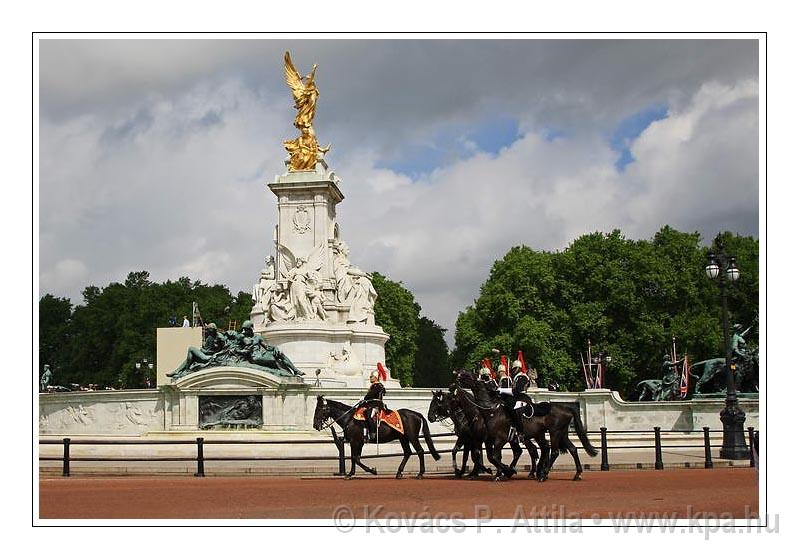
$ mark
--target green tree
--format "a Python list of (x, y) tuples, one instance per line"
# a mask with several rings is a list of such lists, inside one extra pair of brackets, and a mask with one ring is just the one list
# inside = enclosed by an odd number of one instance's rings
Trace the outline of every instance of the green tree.
[(420, 308), (414, 298), (413, 294), (400, 283), (391, 280), (376, 272), (372, 272), (372, 281), (378, 295), (375, 307), (375, 321), (392, 337), (385, 345), (387, 366), (392, 370), (393, 376), (399, 380), (402, 386), (412, 386), (414, 379), (414, 371), (415, 357), (417, 350), (417, 337)]
[(33, 372), (38, 382), (44, 364), (49, 364), (54, 375), (51, 384), (58, 384), (61, 376), (70, 359), (69, 353), (70, 345), (70, 325), (72, 314), (72, 305), (68, 298), (58, 298), (50, 294), (46, 294), (39, 300), (39, 372)]
[[(596, 349), (604, 349), (614, 357), (607, 372), (606, 385), (629, 394), (640, 379), (658, 376), (661, 357), (672, 346), (672, 335), (678, 338), (678, 352), (688, 351), (691, 361), (720, 355), (721, 338), (719, 293), (714, 284), (705, 278), (704, 267), (708, 248), (701, 246), (699, 233), (683, 233), (665, 225), (651, 240), (627, 240), (620, 231), (582, 235), (562, 252), (535, 251), (527, 247), (515, 247), (495, 263), (474, 304), (462, 312), (457, 320), (452, 364), (456, 367), (472, 367), (481, 359), (490, 355), (493, 347), (512, 354), (521, 348), (530, 366), (538, 369), (541, 383), (556, 381), (564, 388), (579, 389), (584, 387), (579, 357), (590, 339)], [(727, 252), (737, 256), (742, 279), (730, 289), (729, 305), (733, 319), (747, 326), (758, 321), (758, 241), (728, 233), (720, 236)]]
[(414, 361), (413, 380), (413, 385), (417, 387), (447, 387), (452, 381), (448, 360), (448, 349), (444, 337), (445, 330), (429, 318), (423, 316), (418, 320), (417, 341), (417, 348)]

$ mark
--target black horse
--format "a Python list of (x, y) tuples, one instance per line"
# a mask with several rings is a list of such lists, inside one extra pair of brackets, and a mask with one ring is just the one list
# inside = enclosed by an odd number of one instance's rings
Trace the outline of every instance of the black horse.
[[(577, 404), (551, 402), (548, 413), (542, 416), (523, 416), (522, 426), (524, 430), (523, 437), (527, 440), (531, 438), (536, 440), (542, 450), (542, 459), (536, 472), (537, 478), (541, 481), (546, 480), (551, 469), (559, 454), (568, 453), (572, 455), (576, 468), (576, 473), (572, 480), (580, 480), (583, 469), (575, 446), (569, 439), (569, 427), (572, 422), (578, 437), (587, 453), (592, 457), (597, 455), (598, 451), (591, 443), (580, 418), (580, 414)], [(490, 394), (488, 390), (484, 384), (470, 375), (459, 376), (459, 381), (472, 390), (478, 401), (490, 405), (500, 405), (500, 399)], [(549, 458), (546, 437), (546, 432), (550, 437)], [(502, 405), (498, 407), (509, 416), (510, 423), (510, 414)], [(505, 429), (504, 424), (500, 423), (500, 429)], [(536, 465), (532, 465), (532, 474)]]
[[(318, 396), (313, 425), (316, 430), (324, 429), (331, 424), (326, 421), (331, 420), (339, 425), (343, 431), (345, 441), (350, 444), (351, 454), (351, 470), (345, 477), (350, 478), (354, 475), (356, 464), (369, 473), (377, 476), (377, 470), (367, 466), (360, 460), (362, 449), (365, 442), (364, 429), (365, 425), (364, 421), (354, 420), (353, 415), (356, 407), (339, 402), (327, 399), (323, 396)], [(379, 442), (388, 442), (398, 440), (403, 448), (404, 456), (396, 474), (398, 479), (403, 477), (403, 470), (412, 453), (409, 446), (413, 446), (419, 458), (420, 468), (417, 478), (422, 478), (425, 472), (424, 451), (420, 442), (420, 429), (423, 434), (433, 459), (437, 461), (441, 458), (433, 444), (427, 421), (420, 413), (407, 409), (397, 409), (402, 421), (405, 434), (400, 433), (384, 423), (379, 424), (377, 434)]]
[[(467, 477), (473, 479), (478, 477), (481, 472), (492, 474), (492, 470), (486, 467), (483, 462), (482, 451), (483, 438), (476, 433), (465, 413), (460, 406), (456, 397), (451, 393), (446, 393), (440, 390), (432, 391), (433, 395), (429, 408), (428, 415), (429, 422), (436, 422), (448, 418), (452, 421), (454, 431), (458, 437), (452, 451), (452, 460), (455, 477), (460, 479), (466, 471), (468, 457), (472, 456), (473, 468)], [(457, 465), (457, 453), (463, 446), (463, 456), (461, 470)]]
[[(470, 372), (462, 372), (457, 376), (459, 387), (455, 393), (459, 403), (469, 418), (471, 423), (477, 427), (486, 447), (487, 459), (498, 469), (494, 480), (502, 480), (510, 478), (516, 473), (515, 467), (522, 453), (518, 440), (513, 431), (514, 424), (511, 415), (499, 401), (490, 396), (483, 382), (477, 379)], [(524, 434), (523, 440), (531, 459), (531, 468), (528, 477), (533, 479), (543, 467), (540, 463), (537, 471), (538, 451), (530, 440), (532, 436)], [(510, 443), (513, 455), (512, 462), (508, 465), (502, 464), (502, 450), (506, 443)], [(537, 441), (542, 449), (543, 457), (547, 456), (549, 447), (543, 433)], [(464, 388), (472, 390), (472, 397), (467, 393)]]

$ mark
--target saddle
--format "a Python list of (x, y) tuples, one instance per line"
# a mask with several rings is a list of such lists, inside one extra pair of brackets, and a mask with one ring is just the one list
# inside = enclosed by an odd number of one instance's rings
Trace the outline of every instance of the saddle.
[[(382, 423), (384, 423), (401, 434), (404, 434), (404, 428), (401, 417), (397, 411), (393, 410), (379, 410), (377, 421), (378, 427)], [(360, 407), (354, 412), (353, 417), (355, 420), (364, 421), (366, 420), (365, 415), (366, 407)]]
[(507, 408), (513, 412), (529, 418), (533, 416), (547, 416), (551, 411), (551, 403), (549, 402), (534, 403), (532, 408), (528, 403), (522, 400), (511, 397), (508, 397), (503, 399)]

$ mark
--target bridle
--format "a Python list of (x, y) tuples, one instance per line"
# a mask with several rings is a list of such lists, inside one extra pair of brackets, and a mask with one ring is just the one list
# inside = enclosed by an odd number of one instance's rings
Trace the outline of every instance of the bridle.
[(324, 417), (325, 419), (318, 430), (319, 431), (325, 430), (335, 424), (356, 408), (357, 404), (352, 406), (338, 417), (337, 418), (333, 418), (328, 402), (324, 397), (322, 400), (322, 412), (325, 416)]

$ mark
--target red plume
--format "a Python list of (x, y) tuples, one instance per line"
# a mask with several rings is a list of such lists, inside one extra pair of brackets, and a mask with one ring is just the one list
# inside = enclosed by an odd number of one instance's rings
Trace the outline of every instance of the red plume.
[(491, 379), (496, 379), (496, 374), (493, 369), (492, 366), (491, 362), (488, 358), (484, 358), (482, 362), (483, 367), (485, 367), (489, 370), (490, 374)]
[(377, 365), (378, 372), (378, 376), (381, 381), (386, 381), (388, 377), (388, 374), (382, 363), (378, 362)]
[(510, 373), (507, 356), (503, 355), (502, 355), (500, 359), (500, 363), (505, 367), (506, 375), (509, 375)]
[(523, 354), (522, 350), (518, 350), (518, 354), (517, 359), (521, 364), (521, 371), (523, 372), (527, 372), (528, 370)]

